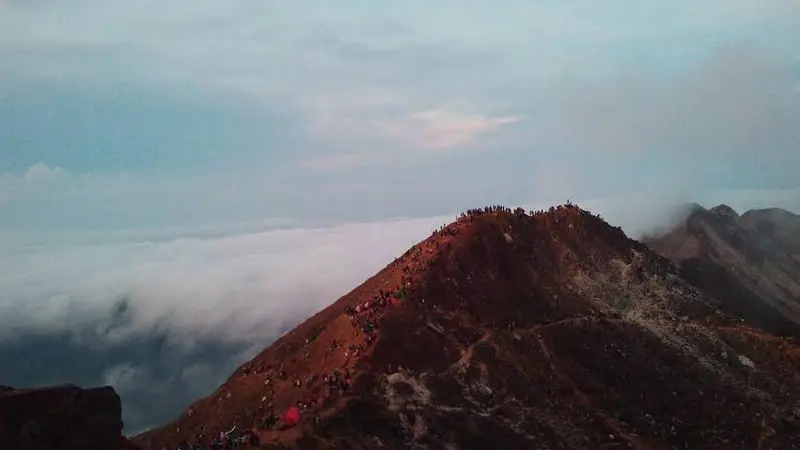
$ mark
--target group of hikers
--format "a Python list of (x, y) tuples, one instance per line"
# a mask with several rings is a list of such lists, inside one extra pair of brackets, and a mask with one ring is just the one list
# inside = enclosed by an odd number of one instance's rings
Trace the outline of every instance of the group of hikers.
[[(313, 375), (303, 378), (291, 376), (281, 365), (277, 367), (277, 378), (290, 381), (293, 388), (301, 388), (318, 380), (322, 380), (322, 389), (319, 394), (299, 399), (281, 415), (277, 415), (271, 402), (266, 404), (267, 410), (257, 422), (258, 429), (277, 429), (293, 427), (299, 424), (303, 419), (304, 413), (330, 398), (343, 396), (352, 386), (352, 371), (347, 367), (334, 369), (332, 372)], [(374, 342), (378, 328), (378, 319), (389, 306), (396, 305), (405, 294), (405, 289), (399, 289), (393, 293), (381, 290), (370, 300), (355, 306), (346, 308), (345, 312), (350, 318), (355, 330), (355, 334), (365, 336), (363, 345), (351, 344), (342, 349), (342, 344), (336, 340), (332, 340), (330, 351), (344, 351), (347, 358), (356, 358), (366, 351), (366, 347)], [(241, 431), (235, 426), (230, 431), (222, 432), (208, 444), (207, 449), (228, 449), (258, 442), (258, 435), (248, 430)], [(198, 444), (189, 444), (184, 442), (179, 445), (178, 450), (193, 450), (201, 448)], [(268, 385), (274, 383), (268, 376), (264, 383)], [(315, 422), (319, 423), (319, 416), (313, 415)], [(244, 369), (243, 374), (251, 373), (250, 369)], [(311, 339), (306, 339), (306, 344), (310, 343)]]
[[(249, 430), (243, 430), (235, 426), (227, 431), (221, 431), (218, 436), (213, 439), (206, 445), (205, 449), (198, 443), (189, 444), (186, 440), (178, 444), (177, 450), (227, 450), (235, 448), (240, 448), (246, 445), (254, 446), (260, 443), (257, 435)], [(164, 450), (168, 450), (165, 446)]]

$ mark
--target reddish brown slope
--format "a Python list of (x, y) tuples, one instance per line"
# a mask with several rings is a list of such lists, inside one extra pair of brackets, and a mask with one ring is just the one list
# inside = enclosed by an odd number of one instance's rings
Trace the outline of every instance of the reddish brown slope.
[[(202, 442), (233, 425), (257, 429), (262, 441), (306, 448), (640, 448), (791, 448), (799, 442), (791, 409), (800, 398), (797, 351), (792, 344), (738, 328), (721, 328), (725, 319), (711, 314), (717, 305), (677, 278), (670, 263), (599, 219), (572, 205), (529, 216), (520, 211), (471, 212), (418, 245), (358, 288), (293, 330), (240, 369), (210, 397), (200, 400), (174, 423), (136, 438), (146, 449), (185, 440)], [(304, 407), (304, 421), (287, 431), (258, 425), (270, 409), (279, 414), (298, 402)], [(349, 315), (348, 309), (370, 303), (368, 311)], [(760, 352), (753, 372), (750, 365), (757, 348)]]

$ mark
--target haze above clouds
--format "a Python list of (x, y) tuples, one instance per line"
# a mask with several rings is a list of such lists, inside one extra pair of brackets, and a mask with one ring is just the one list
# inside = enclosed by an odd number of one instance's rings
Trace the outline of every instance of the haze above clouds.
[(77, 0), (69, 3), (0, 1), (0, 257), (0, 383), (111, 382), (122, 393), (128, 432), (168, 420), (190, 401), (214, 388), (236, 365), (309, 314), (331, 302), (466, 208), (498, 203), (536, 208), (571, 199), (635, 235), (670, 222), (675, 206), (692, 200), (710, 206), (724, 201), (739, 210), (777, 205), (800, 213), (800, 63), (800, 4), (793, 2), (712, 1), (679, 5), (622, 1), (601, 5), (578, 2), (404, 2), (393, 5), (361, 1), (174, 2)]

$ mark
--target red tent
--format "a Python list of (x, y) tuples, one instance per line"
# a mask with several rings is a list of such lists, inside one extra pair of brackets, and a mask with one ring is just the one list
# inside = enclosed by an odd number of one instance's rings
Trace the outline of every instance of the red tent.
[(298, 424), (301, 420), (301, 412), (299, 408), (295, 406), (291, 406), (288, 410), (283, 418), (284, 422), (287, 426), (294, 426)]

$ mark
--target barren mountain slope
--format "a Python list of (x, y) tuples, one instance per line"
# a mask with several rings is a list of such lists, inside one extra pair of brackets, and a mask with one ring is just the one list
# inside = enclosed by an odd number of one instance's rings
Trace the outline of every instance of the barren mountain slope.
[(724, 204), (708, 210), (697, 205), (682, 225), (665, 236), (647, 242), (650, 247), (674, 261), (680, 268), (680, 274), (686, 280), (722, 301), (724, 307), (743, 318), (746, 323), (775, 333), (800, 336), (800, 217), (781, 209), (751, 210), (741, 216)]
[[(262, 448), (384, 448), (485, 449), (489, 448), (782, 449), (800, 448), (800, 350), (790, 341), (738, 325), (738, 320), (713, 313), (720, 306), (678, 278), (671, 263), (586, 211), (570, 205), (531, 215), (498, 207), (470, 212), (419, 244), (363, 284), (293, 330), (236, 371), (216, 392), (192, 405), (177, 421), (135, 438), (143, 448), (175, 447), (181, 440), (204, 443), (234, 425), (258, 433)], [(295, 404), (302, 409), (302, 421), (292, 428), (271, 423)]]

